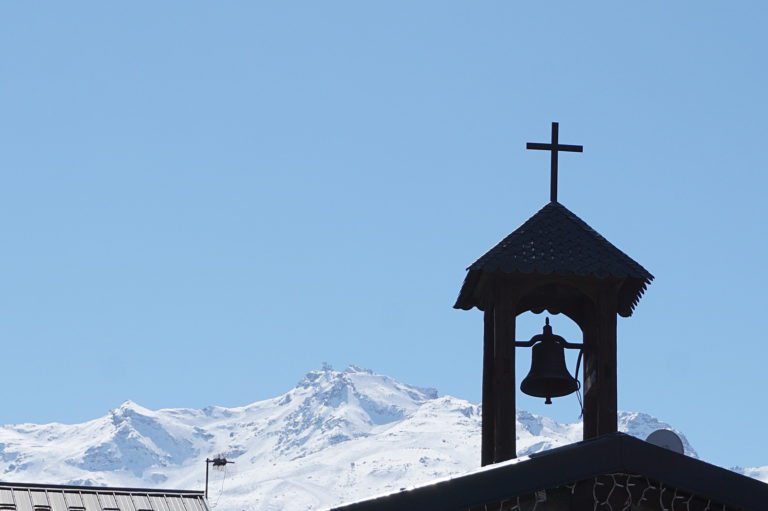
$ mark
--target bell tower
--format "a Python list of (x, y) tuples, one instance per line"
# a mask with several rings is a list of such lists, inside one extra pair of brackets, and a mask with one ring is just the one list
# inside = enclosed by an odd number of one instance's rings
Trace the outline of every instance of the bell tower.
[[(550, 202), (518, 228), (470, 266), (454, 308), (467, 310), (475, 307), (484, 312), (482, 404), (482, 466), (516, 458), (516, 402), (515, 347), (533, 346), (534, 360), (547, 365), (559, 363), (563, 348), (577, 347), (583, 350), (584, 440), (617, 431), (617, 315), (629, 317), (653, 278), (651, 274), (557, 201), (558, 152), (583, 152), (582, 146), (559, 144), (558, 123), (552, 123), (551, 143), (528, 143), (527, 149), (551, 151), (551, 181)], [(528, 311), (566, 315), (579, 326), (583, 334), (583, 344), (569, 343), (553, 333), (547, 323), (543, 334), (525, 342), (515, 341), (516, 317)], [(549, 399), (575, 390), (575, 386), (564, 378), (550, 386), (541, 370), (532, 369), (540, 378), (534, 383), (527, 379), (522, 391)]]

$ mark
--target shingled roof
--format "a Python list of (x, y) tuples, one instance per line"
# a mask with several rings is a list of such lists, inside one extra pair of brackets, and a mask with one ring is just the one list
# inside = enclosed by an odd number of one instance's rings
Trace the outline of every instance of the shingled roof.
[(479, 305), (473, 293), (481, 274), (495, 273), (546, 274), (571, 275), (599, 278), (617, 278), (625, 281), (619, 296), (619, 312), (624, 316), (629, 316), (653, 277), (646, 269), (612, 244), (572, 212), (558, 202), (550, 202), (512, 233), (472, 264), (454, 308), (468, 310)]

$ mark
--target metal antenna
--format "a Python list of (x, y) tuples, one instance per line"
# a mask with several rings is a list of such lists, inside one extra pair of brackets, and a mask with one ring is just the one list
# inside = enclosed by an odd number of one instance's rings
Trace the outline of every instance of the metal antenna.
[(224, 456), (217, 456), (212, 459), (206, 458), (205, 492), (204, 494), (206, 499), (208, 498), (209, 469), (209, 467), (212, 463), (214, 467), (223, 467), (229, 464), (233, 464), (236, 462), (227, 460)]

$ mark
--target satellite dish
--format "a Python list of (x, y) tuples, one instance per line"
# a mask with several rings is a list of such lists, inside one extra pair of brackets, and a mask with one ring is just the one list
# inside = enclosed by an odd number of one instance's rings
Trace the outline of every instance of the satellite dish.
[(670, 430), (665, 429), (661, 429), (653, 432), (647, 437), (646, 441), (657, 446), (667, 449), (680, 454), (684, 454), (684, 449), (683, 442), (677, 434)]

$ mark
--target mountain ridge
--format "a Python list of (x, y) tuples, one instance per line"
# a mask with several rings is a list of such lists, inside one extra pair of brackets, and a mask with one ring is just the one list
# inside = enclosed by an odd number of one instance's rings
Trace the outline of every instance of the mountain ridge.
[[(238, 407), (172, 408), (152, 410), (128, 400), (99, 418), (77, 424), (21, 424), (0, 426), (0, 468), (6, 481), (67, 484), (157, 487), (204, 488), (204, 459), (219, 453), (236, 462), (224, 471), (211, 473), (210, 504), (223, 510), (244, 509), (278, 511), (321, 508), (466, 472), (479, 466), (481, 406), (453, 396), (439, 396), (437, 390), (409, 385), (355, 365), (339, 372), (326, 365), (319, 370), (309, 371), (293, 388), (279, 396)], [(518, 453), (522, 456), (581, 440), (581, 423), (565, 424), (524, 411), (517, 411)], [(654, 430), (671, 426), (641, 412), (619, 412), (619, 429), (643, 439)], [(768, 482), (768, 466), (734, 469), (745, 474)], [(688, 455), (699, 457), (683, 434), (679, 432)]]

